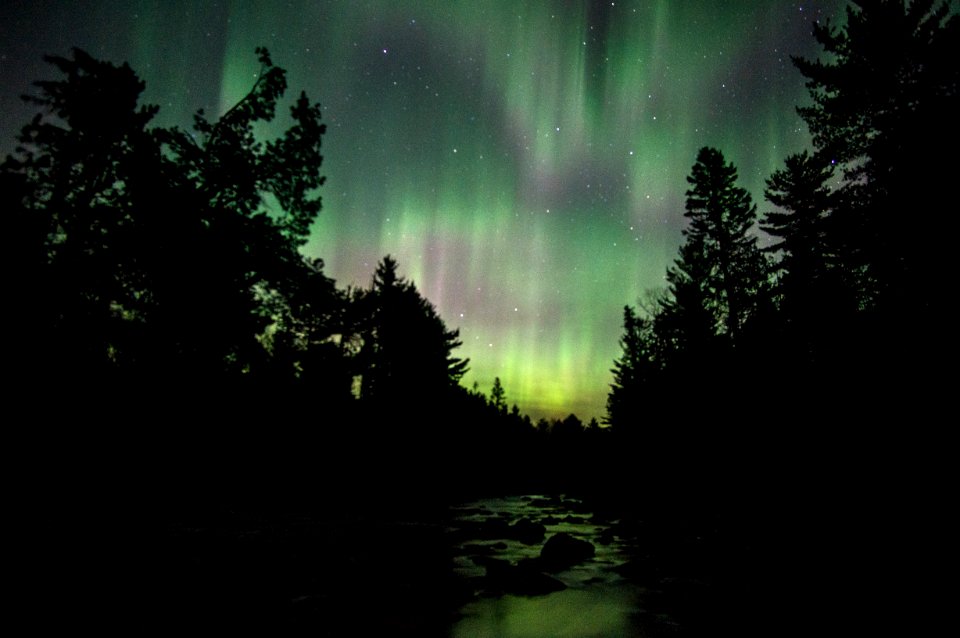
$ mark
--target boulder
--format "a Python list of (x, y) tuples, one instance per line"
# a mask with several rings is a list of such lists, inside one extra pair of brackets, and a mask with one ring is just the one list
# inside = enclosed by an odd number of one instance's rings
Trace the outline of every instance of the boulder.
[(547, 540), (541, 551), (539, 560), (544, 571), (553, 572), (562, 571), (591, 558), (595, 555), (595, 548), (590, 542), (575, 538), (569, 534), (562, 532), (556, 534)]

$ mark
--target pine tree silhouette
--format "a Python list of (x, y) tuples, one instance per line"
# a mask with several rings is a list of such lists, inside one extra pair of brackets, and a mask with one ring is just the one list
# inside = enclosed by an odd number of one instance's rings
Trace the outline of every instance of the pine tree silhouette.
[(747, 191), (736, 185), (737, 171), (732, 164), (727, 163), (719, 150), (704, 147), (700, 150), (688, 181), (692, 187), (687, 191), (686, 214), (691, 224), (683, 231), (684, 239), (679, 258), (667, 273), (670, 295), (663, 305), (664, 312), (659, 321), (674, 348), (687, 350), (700, 348), (720, 337), (728, 346), (735, 343), (767, 294), (767, 265), (752, 233), (756, 220), (756, 207)]

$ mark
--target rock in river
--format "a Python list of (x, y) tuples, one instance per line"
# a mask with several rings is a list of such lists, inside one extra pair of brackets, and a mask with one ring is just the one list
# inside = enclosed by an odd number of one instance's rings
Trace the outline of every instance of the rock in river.
[(549, 538), (541, 550), (539, 562), (545, 571), (552, 572), (562, 571), (593, 557), (595, 553), (595, 548), (590, 542), (578, 539), (564, 532), (560, 532)]

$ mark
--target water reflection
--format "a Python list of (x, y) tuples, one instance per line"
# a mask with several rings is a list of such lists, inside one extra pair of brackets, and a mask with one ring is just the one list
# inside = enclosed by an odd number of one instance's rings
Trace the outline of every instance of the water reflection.
[[(453, 637), (538, 637), (543, 636), (570, 637), (643, 636), (635, 621), (642, 604), (640, 588), (624, 580), (615, 570), (628, 560), (633, 549), (630, 539), (620, 538), (615, 521), (596, 516), (582, 501), (573, 498), (532, 495), (479, 500), (452, 509), (450, 532), (456, 540), (456, 565), (458, 574), (471, 585), (475, 598), (460, 610), (461, 618), (451, 630)], [(501, 581), (489, 577), (491, 562), (502, 569), (527, 568), (539, 569), (542, 564), (537, 562), (544, 545), (553, 535), (564, 533), (594, 546), (594, 556), (549, 575), (567, 586), (565, 590), (533, 596), (519, 596), (504, 592)]]
[(634, 587), (623, 586), (595, 586), (584, 589), (570, 589), (541, 597), (519, 597), (507, 595), (498, 598), (482, 599), (466, 605), (461, 612), (466, 615), (453, 629), (451, 635), (455, 638), (541, 638), (545, 636), (577, 638), (591, 637), (604, 638), (642, 636), (640, 630), (633, 626), (632, 618), (637, 608), (637, 595)]

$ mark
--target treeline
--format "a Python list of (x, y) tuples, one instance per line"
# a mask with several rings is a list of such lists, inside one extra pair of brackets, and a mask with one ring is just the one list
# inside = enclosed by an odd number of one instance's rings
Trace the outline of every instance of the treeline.
[(77, 49), (68, 57), (47, 57), (63, 77), (36, 83), (37, 93), (25, 98), (40, 111), (23, 129), (15, 152), (0, 165), (0, 196), (7, 223), (7, 297), (12, 319), (5, 359), (13, 397), (43, 397), (30, 411), (57, 430), (46, 450), (64, 446), (56, 458), (75, 466), (78, 448), (105, 450), (126, 441), (131, 449), (114, 456), (136, 465), (146, 455), (169, 458), (170, 473), (196, 478), (196, 471), (220, 474), (250, 490), (274, 473), (328, 472), (347, 459), (405, 486), (417, 474), (429, 475), (435, 490), (458, 489), (465, 484), (504, 484), (538, 464), (533, 457), (544, 440), (564, 441), (584, 427), (573, 415), (563, 422), (535, 424), (506, 405), (506, 392), (497, 378), (490, 397), (459, 384), (469, 362), (455, 355), (461, 340), (388, 255), (378, 264), (368, 288), (341, 288), (324, 273), (322, 260), (305, 258), (300, 250), (321, 207), (321, 141), (325, 131), (319, 106), (301, 94), (288, 111), (292, 123), (278, 139), (260, 141), (255, 127), (273, 119), (286, 86), (285, 71), (274, 65), (266, 49), (257, 49), (261, 68), (249, 93), (215, 122), (198, 112), (191, 130), (150, 126), (159, 108), (138, 104), (145, 84), (129, 66), (100, 61)]
[[(952, 331), (947, 328), (953, 232), (950, 182), (955, 164), (948, 159), (957, 143), (957, 100), (960, 21), (948, 3), (883, 1), (854, 3), (847, 10), (845, 25), (814, 24), (814, 36), (825, 52), (822, 60), (793, 59), (809, 88), (811, 103), (797, 110), (812, 132), (813, 150), (791, 155), (766, 182), (765, 197), (774, 208), (760, 215), (749, 194), (737, 184), (737, 171), (717, 148), (701, 148), (688, 179), (683, 246), (666, 274), (667, 290), (654, 291), (636, 307), (624, 308), (622, 356), (615, 363), (606, 419), (619, 434), (646, 438), (650, 455), (663, 438), (683, 437), (695, 427), (699, 444), (756, 449), (771, 437), (799, 448), (830, 447), (840, 439), (877, 440), (866, 431), (875, 419), (900, 417), (919, 422), (944, 389), (941, 368)], [(756, 425), (765, 433), (738, 441), (738, 426)], [(774, 241), (767, 247), (758, 244), (758, 225)]]
[(302, 94), (290, 110), (293, 123), (280, 138), (263, 143), (254, 137), (255, 125), (272, 120), (286, 85), (284, 70), (274, 66), (266, 50), (258, 50), (261, 68), (251, 92), (214, 123), (198, 112), (192, 132), (176, 128), (147, 128), (158, 108), (137, 105), (144, 84), (127, 65), (118, 67), (74, 49), (72, 58), (47, 58), (67, 77), (38, 83), (39, 95), (28, 98), (44, 110), (23, 130), (17, 152), (2, 164), (3, 195), (12, 233), (10, 260), (18, 267), (10, 297), (19, 303), (16, 369), (24, 383), (101, 394), (112, 400), (137, 387), (173, 393), (197, 388), (250, 390), (246, 403), (277, 401), (266, 388), (277, 385), (296, 395), (301, 389), (327, 410), (357, 397), (371, 401), (396, 401), (416, 385), (431, 396), (456, 385), (467, 364), (450, 354), (460, 343), (414, 286), (397, 275), (397, 263), (387, 256), (378, 267), (369, 288), (341, 290), (323, 272), (323, 261), (306, 259), (299, 251), (319, 210), (322, 123), (319, 107)]
[[(848, 7), (845, 25), (815, 24), (814, 35), (825, 51), (820, 61), (794, 59), (810, 90), (810, 104), (797, 109), (812, 133), (812, 150), (790, 156), (766, 181), (765, 197), (771, 206), (762, 214), (737, 182), (736, 170), (716, 148), (701, 148), (688, 180), (685, 229), (679, 255), (666, 274), (667, 288), (624, 310), (624, 329), (607, 406), (613, 440), (610, 489), (618, 503), (632, 503), (646, 520), (681, 521), (728, 545), (727, 560), (712, 565), (717, 582), (748, 581), (749, 597), (775, 622), (802, 617), (855, 634), (874, 624), (912, 626), (915, 620), (891, 610), (912, 608), (935, 594), (917, 593), (906, 606), (882, 585), (890, 581), (922, 582), (924, 566), (943, 554), (943, 544), (930, 540), (928, 530), (939, 528), (950, 462), (942, 421), (951, 412), (948, 370), (954, 356), (951, 298), (955, 233), (952, 179), (956, 166), (960, 24), (954, 2), (865, 0)], [(813, 616), (792, 609), (795, 601), (812, 602)], [(772, 238), (768, 247), (758, 245), (758, 226)]]
[[(261, 67), (251, 91), (216, 122), (197, 112), (192, 129), (149, 126), (158, 108), (138, 104), (145, 85), (127, 65), (115, 66), (75, 49), (70, 57), (47, 58), (64, 77), (39, 83), (31, 101), (41, 110), (19, 135), (19, 147), (0, 166), (0, 195), (7, 222), (8, 376), (14, 397), (44, 397), (31, 410), (79, 437), (109, 426), (150, 436), (152, 443), (210, 459), (209, 449), (241, 442), (254, 449), (295, 429), (299, 462), (270, 464), (310, 467), (331, 463), (338, 452), (359, 456), (376, 449), (379, 461), (403, 475), (440, 466), (431, 476), (472, 476), (478, 482), (534, 475), (551, 464), (545, 450), (578, 452), (583, 476), (721, 443), (737, 447), (735, 429), (715, 424), (801, 421), (809, 428), (841, 417), (858, 426), (894, 409), (919, 411), (943, 393), (939, 362), (949, 362), (950, 180), (953, 165), (946, 154), (957, 144), (957, 17), (948, 4), (887, 2), (854, 4), (843, 27), (814, 25), (827, 61), (794, 60), (810, 87), (811, 105), (798, 109), (813, 134), (813, 150), (792, 156), (767, 180), (766, 199), (776, 208), (761, 215), (719, 149), (701, 148), (689, 177), (683, 246), (666, 276), (668, 287), (624, 312), (623, 355), (616, 361), (607, 414), (610, 430), (575, 419), (535, 424), (508, 406), (499, 380), (488, 396), (459, 384), (469, 364), (455, 354), (460, 339), (387, 255), (366, 288), (340, 288), (323, 272), (323, 263), (299, 252), (320, 209), (322, 123), (319, 106), (301, 94), (289, 110), (292, 123), (278, 139), (259, 141), (255, 127), (273, 119), (286, 86), (285, 72), (260, 48)], [(775, 241), (764, 249), (757, 243), (758, 226)], [(68, 425), (92, 421), (93, 430)]]

